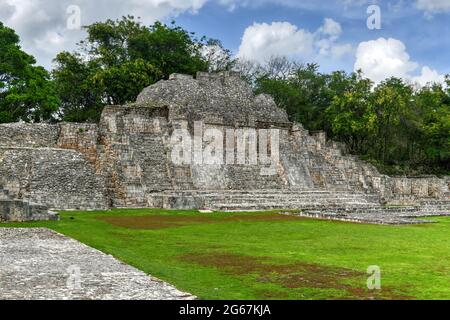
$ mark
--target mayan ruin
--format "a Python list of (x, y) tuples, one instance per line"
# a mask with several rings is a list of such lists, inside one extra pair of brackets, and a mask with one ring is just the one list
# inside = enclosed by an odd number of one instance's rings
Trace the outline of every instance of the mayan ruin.
[[(356, 310), (346, 301), (450, 300), (450, 36), (450, 0), (331, 0), (319, 1), (297, 0), (76, 0), (0, 0), (0, 304), (17, 314), (28, 301), (66, 301), (71, 316), (90, 314), (89, 307), (128, 317), (136, 309), (151, 317), (173, 319), (288, 319), (310, 313), (320, 316), (331, 311), (347, 315)], [(49, 309), (29, 308), (32, 313), (49, 315)], [(400, 310), (417, 314), (410, 303)]]
[[(388, 224), (414, 223), (413, 217), (447, 215), (450, 210), (449, 191), (450, 179), (434, 177), (390, 177), (379, 173), (376, 168), (347, 153), (344, 145), (329, 141), (324, 132), (308, 132), (298, 123), (290, 123), (286, 113), (278, 107), (270, 96), (253, 94), (251, 89), (236, 73), (225, 72), (218, 74), (200, 73), (195, 77), (176, 74), (145, 89), (133, 105), (105, 107), (99, 125), (70, 123), (50, 124), (0, 124), (0, 208), (2, 221), (19, 221), (57, 219), (56, 210), (130, 208), (201, 209), (219, 211), (247, 211), (277, 209), (291, 209), (302, 210), (298, 215), (342, 220)], [(196, 122), (203, 124), (203, 131), (210, 129), (236, 133), (240, 129), (248, 129), (257, 134), (275, 129), (279, 134), (279, 157), (274, 174), (266, 175), (260, 173), (268, 166), (259, 162), (255, 163), (224, 162), (220, 164), (176, 164), (171, 159), (173, 148), (172, 134), (181, 128), (193, 133)], [(237, 149), (237, 141), (231, 148)]]

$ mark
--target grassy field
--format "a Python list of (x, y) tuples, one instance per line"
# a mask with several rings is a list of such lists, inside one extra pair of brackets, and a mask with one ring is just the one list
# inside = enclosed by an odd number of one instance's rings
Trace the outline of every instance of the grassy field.
[[(388, 226), (366, 225), (289, 217), (271, 213), (201, 214), (195, 211), (129, 210), (115, 210), (108, 212), (62, 212), (62, 221), (0, 225), (4, 227), (46, 227), (71, 237), (111, 255), (152, 275), (168, 282), (203, 299), (450, 299), (450, 218), (435, 218), (437, 224), (406, 226)], [(367, 268), (372, 265), (380, 266), (382, 274), (382, 291), (369, 291), (366, 284), (368, 276)]]

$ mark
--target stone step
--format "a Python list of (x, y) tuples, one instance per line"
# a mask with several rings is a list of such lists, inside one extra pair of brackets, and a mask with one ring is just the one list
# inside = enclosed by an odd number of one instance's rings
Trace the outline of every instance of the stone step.
[[(162, 192), (159, 194), (168, 195), (178, 195), (182, 196), (187, 195), (222, 195), (224, 194), (231, 195), (235, 194), (240, 195), (253, 195), (258, 194), (262, 195), (269, 194), (277, 194), (286, 195), (290, 194), (294, 195), (305, 194), (315, 194), (319, 195), (321, 194), (325, 195), (334, 194), (350, 194), (350, 191), (338, 190), (334, 191), (320, 190), (313, 190), (291, 189), (272, 189), (268, 190), (186, 190), (178, 191), (170, 190)], [(377, 196), (377, 195), (362, 193), (364, 192), (351, 192), (351, 194), (355, 194), (369, 196)]]
[(248, 202), (252, 203), (267, 202), (277, 202), (281, 203), (286, 202), (330, 202), (334, 201), (345, 202), (355, 201), (360, 202), (379, 205), (380, 203), (378, 198), (374, 197), (368, 197), (356, 195), (280, 195), (266, 195), (244, 196), (222, 195), (208, 194), (210, 195), (186, 194), (182, 195), (172, 194), (154, 194), (153, 197), (174, 198), (181, 198), (185, 197), (196, 198), (202, 198), (208, 201), (219, 201), (229, 203), (244, 203)]
[(0, 222), (10, 222), (36, 221), (43, 220), (59, 220), (59, 215), (54, 212), (50, 212), (47, 206), (30, 202), (26, 200), (20, 199), (13, 199), (9, 194), (8, 190), (4, 189), (4, 187), (0, 187)]
[(361, 206), (362, 208), (366, 206), (366, 203), (358, 203), (354, 202), (344, 203), (329, 203), (325, 204), (315, 203), (308, 203), (287, 203), (283, 204), (277, 203), (263, 203), (241, 204), (215, 204), (211, 206), (211, 208), (220, 211), (247, 211), (270, 210), (286, 209), (312, 210), (316, 208), (332, 208), (334, 207), (341, 208), (344, 206), (349, 205), (353, 207)]
[(367, 199), (353, 198), (331, 198), (309, 199), (280, 199), (266, 198), (244, 199), (222, 199), (218, 198), (216, 199), (206, 198), (206, 202), (214, 203), (230, 204), (261, 203), (279, 203), (280, 205), (289, 204), (299, 204), (310, 203), (314, 204), (321, 203), (329, 204), (336, 203), (342, 203), (346, 204), (357, 203), (359, 204), (362, 203), (366, 205), (373, 205), (377, 203), (365, 200)]
[(348, 207), (346, 208), (324, 209), (320, 212), (326, 213), (341, 214), (375, 214), (384, 213), (388, 215), (405, 216), (405, 217), (414, 216), (419, 216), (422, 214), (436, 214), (434, 213), (443, 214), (447, 213), (450, 214), (450, 210), (441, 209), (437, 208), (425, 208), (421, 207), (409, 208), (403, 208), (395, 209), (391, 208), (375, 207), (359, 207), (361, 208), (353, 207)]
[(362, 207), (381, 207), (380, 200), (378, 195), (344, 191), (330, 191), (319, 189), (312, 190), (276, 189), (269, 189), (265, 190), (179, 190), (181, 191), (172, 190), (151, 194), (149, 197), (151, 202), (156, 206), (161, 206), (165, 208), (182, 209), (189, 209), (208, 208), (216, 210), (227, 211), (246, 211), (278, 209), (289, 209), (320, 208), (329, 207), (333, 208)]
[(197, 194), (185, 193), (181, 194), (173, 193), (159, 193), (153, 195), (172, 197), (180, 197), (184, 196), (199, 197), (215, 198), (222, 199), (228, 199), (232, 200), (235, 199), (239, 200), (256, 199), (276, 199), (280, 200), (301, 199), (320, 199), (324, 198), (353, 199), (359, 199), (364, 198), (364, 199), (378, 202), (379, 198), (375, 196), (371, 196), (356, 194), (285, 194), (287, 195), (279, 194), (253, 194), (255, 195), (247, 194), (242, 195), (234, 194)]

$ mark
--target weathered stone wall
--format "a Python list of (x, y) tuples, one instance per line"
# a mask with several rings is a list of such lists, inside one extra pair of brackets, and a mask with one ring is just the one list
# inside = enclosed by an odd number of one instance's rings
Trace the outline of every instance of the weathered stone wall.
[(448, 199), (449, 193), (449, 187), (446, 180), (431, 176), (432, 177), (384, 177), (384, 186), (380, 192), (383, 192), (384, 197), (392, 204), (404, 205), (415, 204), (417, 200), (438, 199)]
[(109, 203), (106, 197), (104, 186), (105, 185), (103, 176), (95, 174), (94, 168), (80, 153), (71, 150), (44, 148), (30, 148), (0, 147), (0, 184), (9, 190), (12, 199), (21, 199), (40, 204), (44, 204), (50, 208), (61, 209), (80, 209), (103, 208), (109, 207)]
[(107, 186), (113, 205), (118, 207), (135, 206), (147, 206), (148, 202), (146, 198), (147, 193), (174, 188), (168, 172), (169, 161), (166, 142), (168, 137), (169, 131), (168, 121), (164, 110), (147, 108), (107, 107), (103, 113), (100, 125), (99, 161), (99, 165), (107, 181)]
[(82, 153), (88, 161), (95, 164), (97, 160), (98, 131), (98, 126), (95, 124), (64, 123), (63, 123), (59, 124), (59, 134), (57, 142), (57, 146), (58, 148), (75, 150)]
[(0, 146), (32, 147), (55, 147), (59, 134), (59, 129), (58, 125), (44, 124), (13, 123), (11, 124), (0, 124)]

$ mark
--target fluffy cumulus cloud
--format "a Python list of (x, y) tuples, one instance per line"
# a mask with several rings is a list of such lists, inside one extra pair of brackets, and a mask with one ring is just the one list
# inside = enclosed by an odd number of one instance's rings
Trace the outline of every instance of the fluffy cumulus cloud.
[(255, 23), (246, 29), (244, 33), (238, 55), (241, 58), (263, 62), (272, 56), (282, 55), (291, 56), (309, 56), (313, 53), (314, 39), (314, 35), (306, 30), (300, 29), (296, 26), (287, 22), (274, 22), (270, 24), (264, 23)]
[(392, 39), (378, 38), (380, 39), (360, 43), (357, 49), (356, 56), (356, 61), (354, 67), (355, 71), (362, 70), (365, 76), (378, 83), (390, 77), (395, 77), (402, 78), (408, 81), (415, 82), (424, 85), (430, 82), (442, 82), (444, 77), (434, 70), (426, 66), (423, 67), (420, 76), (414, 76), (414, 72), (419, 68), (419, 63), (412, 61), (403, 42), (396, 39)]
[(286, 56), (291, 58), (307, 60), (316, 58), (320, 56), (334, 59), (338, 59), (352, 51), (352, 46), (348, 44), (340, 44), (337, 41), (342, 31), (341, 25), (337, 22), (331, 19), (327, 18), (324, 23), (315, 33), (298, 27), (288, 22), (256, 23), (249, 27), (245, 30), (237, 56), (242, 59), (253, 60), (263, 63), (273, 56)]
[(71, 17), (73, 11), (67, 10), (74, 5), (79, 7), (82, 26), (93, 22), (119, 18), (124, 15), (131, 14), (137, 17), (143, 17), (142, 21), (148, 24), (168, 16), (174, 16), (183, 12), (197, 12), (209, 0), (131, 0), (127, 1), (119, 0), (39, 0), (0, 0), (0, 20), (10, 27), (16, 30), (21, 37), (24, 49), (36, 56), (40, 64), (50, 68), (52, 60), (57, 53), (63, 50), (71, 50), (75, 48), (75, 44), (85, 37), (85, 33), (81, 30), (72, 30), (67, 28), (67, 22)]
[(401, 41), (391, 38), (387, 39), (383, 38), (379, 38), (378, 40), (369, 41), (360, 43), (357, 50), (356, 55), (355, 70), (362, 70), (366, 76), (376, 82), (380, 82), (386, 78), (394, 76), (404, 78), (418, 67), (418, 64), (410, 60), (410, 57), (406, 51), (406, 47)]

